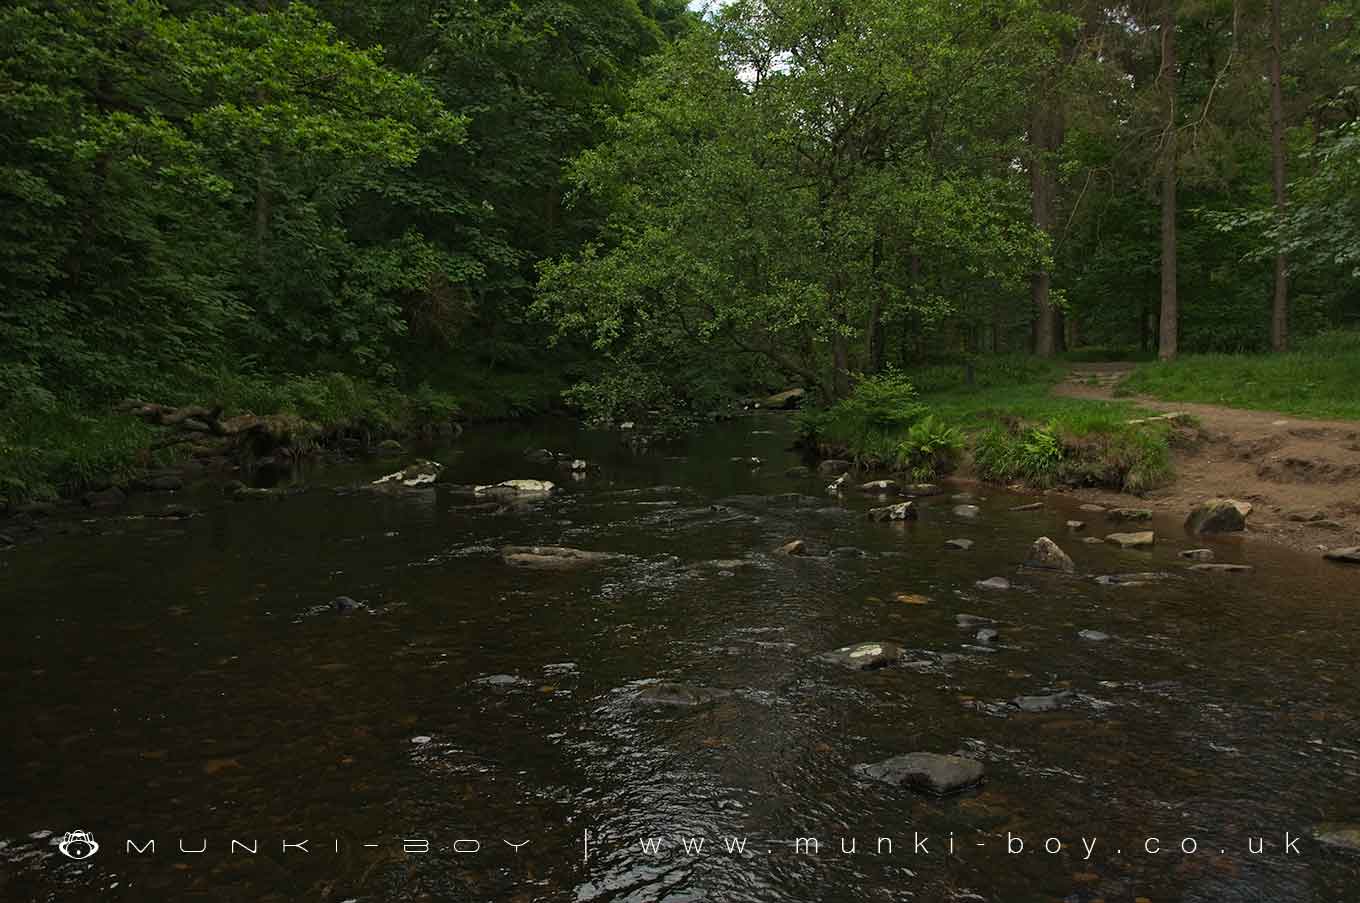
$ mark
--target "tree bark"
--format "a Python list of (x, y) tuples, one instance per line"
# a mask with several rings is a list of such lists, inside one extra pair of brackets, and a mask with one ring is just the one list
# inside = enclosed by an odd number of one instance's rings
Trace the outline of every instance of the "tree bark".
[[(1282, 55), (1281, 0), (1271, 0), (1271, 43), (1270, 64), (1273, 185), (1277, 219), (1283, 220), (1287, 205), (1286, 186), (1281, 60)], [(1287, 261), (1283, 252), (1274, 255), (1274, 288), (1272, 308), (1271, 335), (1272, 349), (1278, 353), (1288, 349), (1288, 290)]]
[[(1033, 226), (1047, 236), (1051, 247), (1053, 236), (1053, 207), (1056, 190), (1053, 156), (1061, 139), (1062, 122), (1058, 118), (1061, 114), (1047, 106), (1052, 98), (1045, 97), (1036, 102), (1031, 112), (1030, 135), (1031, 154), (1030, 171)], [(1057, 349), (1056, 333), (1057, 325), (1056, 311), (1051, 301), (1051, 273), (1048, 267), (1042, 265), (1031, 275), (1031, 292), (1035, 318), (1035, 353), (1044, 357), (1053, 357)]]
[(1159, 331), (1159, 359), (1174, 360), (1178, 351), (1177, 240), (1176, 229), (1177, 195), (1176, 60), (1174, 2), (1166, 0), (1161, 11), (1160, 34), (1162, 46), (1161, 79), (1167, 118), (1162, 149), (1161, 234), (1162, 241), (1160, 318)]

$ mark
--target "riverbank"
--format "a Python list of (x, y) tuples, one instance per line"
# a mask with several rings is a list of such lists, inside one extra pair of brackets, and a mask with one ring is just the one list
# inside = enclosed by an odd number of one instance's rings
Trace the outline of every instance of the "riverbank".
[[(1356, 545), (1360, 540), (1360, 421), (1307, 419), (1282, 413), (1194, 403), (1172, 402), (1141, 396), (1130, 399), (1128, 384), (1136, 372), (1129, 365), (1114, 365), (1077, 367), (1068, 379), (1054, 388), (1055, 396), (1093, 403), (1134, 400), (1144, 410), (1182, 415), (1194, 421), (1200, 441), (1176, 445), (1173, 458), (1174, 480), (1140, 495), (1140, 505), (1159, 511), (1184, 512), (1208, 497), (1234, 497), (1255, 506), (1243, 536), (1306, 551)], [(1070, 490), (1084, 501), (1100, 504), (1127, 504), (1127, 496), (1093, 487)], [(1330, 405), (1325, 399), (1314, 404)]]
[[(1135, 506), (1184, 518), (1196, 505), (1210, 498), (1234, 498), (1254, 506), (1242, 536), (1305, 551), (1353, 546), (1360, 542), (1360, 421), (1303, 419), (1290, 415), (1209, 405), (1170, 402), (1128, 394), (1125, 381), (1134, 370), (1134, 364), (1081, 364), (1070, 369), (1029, 359), (995, 359), (975, 369), (972, 386), (965, 385), (962, 367), (930, 368), (875, 383), (833, 410), (804, 414), (804, 440), (825, 457), (846, 457), (867, 470), (899, 471), (914, 482), (946, 475), (1006, 486), (1017, 491), (1045, 492), (1111, 508)], [(922, 467), (921, 440), (934, 438), (928, 467)], [(923, 421), (931, 424), (923, 437), (912, 432)], [(1333, 404), (1324, 397), (1313, 405)]]
[(0, 515), (67, 500), (97, 501), (99, 493), (139, 491), (143, 486), (164, 486), (236, 467), (276, 466), (285, 470), (301, 459), (380, 451), (382, 443), (453, 435), (463, 422), (501, 419), (547, 409), (560, 387), (556, 384), (475, 383), (456, 393), (421, 386), (408, 391), (334, 372), (298, 376), (256, 377), (226, 374), (185, 382), (178, 388), (109, 405), (91, 407), (38, 399), (25, 404), (12, 402), (0, 412)]

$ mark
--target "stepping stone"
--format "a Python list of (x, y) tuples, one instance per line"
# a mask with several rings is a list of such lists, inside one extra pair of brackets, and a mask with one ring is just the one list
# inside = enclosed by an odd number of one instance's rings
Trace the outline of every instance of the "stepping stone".
[(1220, 563), (1214, 564), (1196, 564), (1191, 566), (1190, 570), (1203, 573), (1226, 574), (1244, 574), (1252, 572), (1255, 569), (1249, 565)]
[(1115, 533), (1107, 536), (1106, 541), (1126, 549), (1137, 548), (1146, 548), (1155, 545), (1156, 537), (1153, 531), (1142, 531), (1131, 533)]
[(849, 670), (858, 671), (876, 670), (896, 663), (903, 657), (904, 651), (902, 647), (894, 643), (886, 642), (867, 642), (844, 647), (822, 654), (818, 658), (824, 662), (841, 666)]
[(864, 777), (896, 786), (903, 786), (940, 795), (956, 792), (978, 784), (983, 779), (985, 768), (980, 761), (959, 756), (920, 752), (916, 752), (894, 757), (874, 764), (856, 766), (855, 771)]

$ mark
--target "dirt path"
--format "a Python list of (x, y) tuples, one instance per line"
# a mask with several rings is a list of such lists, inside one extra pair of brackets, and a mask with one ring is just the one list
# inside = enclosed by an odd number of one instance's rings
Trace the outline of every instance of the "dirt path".
[[(1140, 505), (1182, 514), (1207, 497), (1223, 496), (1251, 502), (1255, 508), (1249, 523), (1249, 535), (1305, 550), (1360, 545), (1360, 421), (1320, 421), (1267, 412), (1188, 403), (1171, 403), (1141, 397), (1128, 399), (1154, 411), (1190, 413), (1200, 424), (1202, 441), (1194, 447), (1176, 449), (1176, 482), (1148, 494)], [(1078, 364), (1054, 393), (1075, 398), (1112, 399), (1114, 387), (1133, 369), (1132, 363)], [(1128, 498), (1117, 493), (1083, 490), (1078, 494), (1098, 503), (1112, 504)]]

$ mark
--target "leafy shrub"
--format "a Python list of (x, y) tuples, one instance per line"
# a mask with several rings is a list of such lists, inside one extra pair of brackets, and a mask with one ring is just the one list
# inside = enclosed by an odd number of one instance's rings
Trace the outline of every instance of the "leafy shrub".
[(799, 426), (806, 440), (824, 449), (851, 455), (866, 465), (883, 465), (893, 462), (898, 456), (898, 447), (905, 433), (929, 411), (918, 399), (916, 390), (910, 379), (897, 371), (861, 379), (849, 396), (826, 410), (806, 412), (800, 415)]
[(896, 468), (910, 473), (915, 480), (922, 482), (931, 480), (953, 469), (964, 447), (964, 436), (959, 429), (947, 425), (933, 415), (927, 415), (909, 428), (906, 438), (899, 443), (894, 464)]

